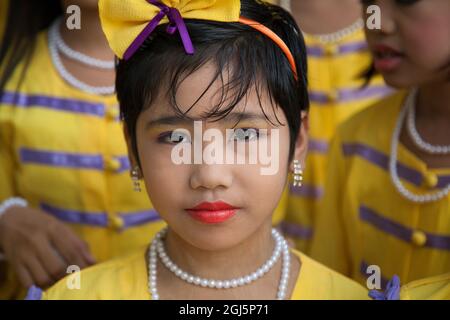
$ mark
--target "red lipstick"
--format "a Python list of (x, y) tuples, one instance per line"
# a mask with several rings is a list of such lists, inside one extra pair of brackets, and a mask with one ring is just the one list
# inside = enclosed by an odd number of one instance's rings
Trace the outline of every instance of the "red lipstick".
[(228, 220), (234, 216), (238, 208), (231, 205), (225, 202), (221, 201), (215, 202), (203, 202), (195, 206), (196, 207), (186, 209), (192, 218), (203, 223), (210, 224), (215, 224), (222, 223)]
[(390, 72), (395, 70), (401, 63), (403, 61), (404, 55), (400, 52), (386, 45), (382, 44), (378, 44), (373, 48), (374, 56), (374, 65), (376, 69), (380, 72)]

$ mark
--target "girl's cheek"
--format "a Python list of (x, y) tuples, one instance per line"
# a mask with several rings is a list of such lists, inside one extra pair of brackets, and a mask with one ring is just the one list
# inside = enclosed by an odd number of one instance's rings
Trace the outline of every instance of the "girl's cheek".
[(450, 26), (448, 21), (443, 21), (444, 18), (436, 15), (434, 18), (429, 17), (425, 19), (410, 23), (403, 28), (404, 32), (402, 39), (408, 51), (408, 55), (418, 64), (426, 67), (435, 68), (441, 67), (448, 59), (450, 52), (450, 34), (449, 30)]

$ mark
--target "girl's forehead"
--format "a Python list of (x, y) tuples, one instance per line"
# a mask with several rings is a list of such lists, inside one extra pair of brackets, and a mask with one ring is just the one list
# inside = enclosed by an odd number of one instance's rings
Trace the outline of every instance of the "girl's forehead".
[(164, 94), (159, 95), (148, 109), (143, 112), (149, 113), (149, 117), (156, 117), (169, 116), (179, 114), (185, 114), (190, 118), (201, 119), (215, 111), (222, 111), (233, 106), (231, 111), (234, 113), (265, 114), (269, 116), (276, 114), (282, 110), (275, 106), (266, 89), (260, 88), (256, 89), (256, 85), (250, 86), (241, 99), (237, 101), (237, 97), (242, 94), (240, 84), (229, 82), (230, 75), (224, 70), (218, 77), (216, 68), (212, 63), (208, 63), (186, 77), (182, 78), (175, 90), (169, 90)]

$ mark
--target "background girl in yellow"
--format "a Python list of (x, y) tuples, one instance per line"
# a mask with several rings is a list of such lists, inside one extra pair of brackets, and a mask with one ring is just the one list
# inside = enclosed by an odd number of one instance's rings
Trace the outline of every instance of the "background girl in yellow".
[[(64, 276), (68, 265), (85, 266), (111, 258), (145, 244), (163, 225), (146, 196), (135, 192), (128, 173), (130, 169), (117, 102), (114, 92), (114, 57), (101, 30), (96, 0), (60, 1), (15, 0), (10, 2), (0, 53), (1, 70), (0, 87), (0, 250), (7, 260), (0, 262), (0, 298), (19, 297), (22, 288), (35, 284), (45, 288)], [(81, 10), (81, 29), (68, 30), (63, 14), (70, 5), (77, 5)]]
[[(150, 247), (132, 255), (81, 271), (81, 290), (68, 290), (64, 280), (46, 292), (44, 298), (51, 299), (338, 299), (363, 299), (367, 297), (366, 289), (289, 248), (283, 237), (271, 228), (272, 214), (277, 206), (285, 186), (289, 169), (304, 161), (307, 143), (307, 118), (308, 98), (306, 86), (306, 52), (301, 34), (291, 16), (279, 7), (252, 0), (193, 1), (148, 1), (105, 0), (100, 2), (102, 25), (113, 49), (120, 58), (117, 75), (117, 91), (126, 128), (127, 141), (137, 177), (144, 179), (149, 197), (169, 227), (152, 240)], [(261, 175), (261, 164), (174, 164), (172, 157), (173, 148), (184, 144), (189, 148), (196, 143), (191, 137), (193, 120), (201, 121), (204, 130), (213, 128), (224, 134), (226, 129), (241, 129), (225, 139), (224, 152), (256, 142), (278, 143), (270, 140), (276, 129), (279, 136), (279, 169), (274, 175)], [(29, 298), (40, 298), (40, 290), (34, 289)], [(294, 180), (299, 182), (300, 172), (295, 169)], [(244, 156), (248, 157), (250, 152), (247, 148)]]
[(341, 127), (335, 137), (332, 149), (324, 202), (318, 217), (317, 231), (312, 248), (311, 256), (339, 271), (365, 284), (367, 265), (378, 265), (385, 280), (397, 274), (403, 283), (446, 273), (450, 270), (450, 142), (448, 133), (450, 129), (450, 94), (449, 73), (450, 51), (450, 3), (445, 0), (385, 1), (364, 1), (365, 6), (375, 4), (380, 7), (382, 15), (381, 30), (367, 30), (367, 39), (374, 58), (374, 67), (381, 73), (388, 84), (405, 90), (358, 114)]
[(381, 76), (377, 75), (371, 79), (367, 86), (363, 86), (364, 82), (363, 74), (370, 66), (372, 59), (365, 39), (363, 15), (361, 11), (361, 5), (359, 0), (280, 0), (280, 4), (290, 10), (302, 30), (307, 48), (309, 73), (307, 78), (311, 104), (310, 113), (310, 138), (308, 154), (306, 165), (304, 185), (300, 187), (291, 187), (287, 205), (286, 219), (283, 223), (283, 231), (295, 241), (298, 248), (305, 252), (310, 250), (311, 239), (314, 232), (314, 223), (318, 205), (323, 197), (326, 172), (327, 154), (329, 150), (329, 143), (338, 125), (352, 115), (390, 94), (393, 90), (385, 85)]

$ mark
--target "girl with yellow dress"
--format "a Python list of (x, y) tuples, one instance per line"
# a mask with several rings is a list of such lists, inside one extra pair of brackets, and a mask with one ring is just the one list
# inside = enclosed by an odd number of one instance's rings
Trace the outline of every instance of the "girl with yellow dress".
[(366, 40), (364, 32), (364, 22), (359, 0), (279, 0), (280, 4), (291, 12), (302, 30), (307, 48), (308, 58), (308, 85), (311, 103), (310, 112), (310, 141), (305, 173), (304, 183), (302, 187), (291, 187), (286, 207), (286, 217), (282, 225), (282, 230), (295, 241), (297, 248), (308, 254), (310, 248), (319, 204), (323, 198), (326, 173), (327, 157), (330, 141), (339, 125), (351, 116), (392, 93), (393, 89), (387, 86), (380, 75), (374, 76), (368, 84), (364, 86), (363, 74), (370, 66), (372, 59)]
[[(309, 104), (306, 83), (306, 52), (301, 34), (292, 17), (279, 7), (253, 0), (181, 1), (133, 0), (100, 0), (100, 12), (103, 28), (113, 50), (120, 59), (117, 74), (117, 90), (133, 169), (132, 174), (138, 190), (140, 178), (144, 180), (148, 196), (169, 227), (150, 240), (149, 246), (131, 255), (89, 268), (79, 274), (80, 290), (68, 290), (65, 279), (44, 293), (34, 287), (29, 298), (60, 299), (367, 299), (367, 290), (289, 247), (283, 236), (272, 227), (272, 215), (282, 195), (290, 169), (294, 171), (294, 184), (301, 184), (300, 164), (304, 162), (307, 145), (307, 110)], [(274, 155), (278, 170), (268, 173), (263, 170), (267, 164), (259, 158), (253, 164), (246, 161), (255, 154), (255, 145), (279, 148)], [(206, 152), (211, 146), (208, 134), (214, 132), (214, 151)], [(227, 163), (221, 162), (218, 154), (227, 155)]]
[(356, 115), (340, 127), (334, 139), (331, 153), (324, 201), (318, 215), (317, 230), (310, 255), (332, 268), (362, 283), (377, 269), (381, 274), (381, 284), (397, 274), (403, 284), (448, 273), (450, 268), (450, 141), (448, 133), (450, 129), (450, 91), (449, 74), (450, 52), (450, 3), (445, 0), (386, 1), (364, 1), (365, 6), (378, 5), (381, 12), (381, 29), (367, 30), (367, 39), (374, 58), (374, 67), (384, 78), (387, 83), (403, 91)]
[[(67, 275), (68, 265), (76, 265), (80, 268), (115, 257), (142, 246), (165, 225), (144, 194), (134, 193), (129, 180), (129, 162), (114, 87), (114, 57), (101, 30), (96, 0), (60, 1), (10, 0), (8, 12), (0, 12), (0, 16), (6, 15), (4, 34), (0, 49), (0, 251), (4, 256), (0, 264), (0, 298), (20, 298), (32, 284), (47, 287)], [(76, 19), (77, 6), (80, 10), (80, 29), (69, 29), (71, 19)], [(6, 1), (1, 0), (2, 9)], [(63, 12), (70, 12), (65, 18)]]

